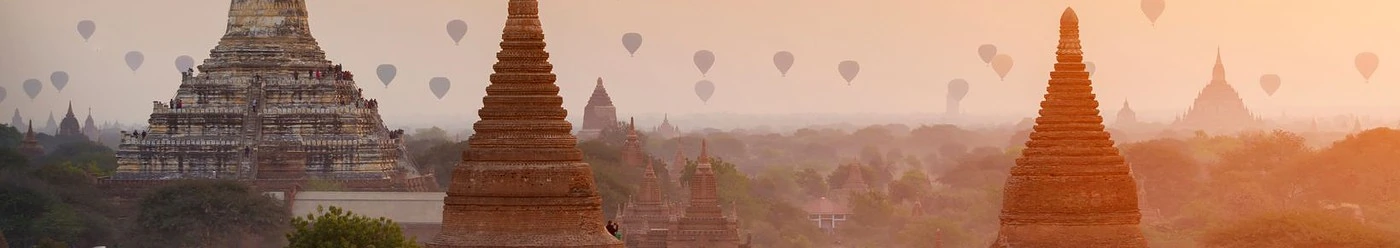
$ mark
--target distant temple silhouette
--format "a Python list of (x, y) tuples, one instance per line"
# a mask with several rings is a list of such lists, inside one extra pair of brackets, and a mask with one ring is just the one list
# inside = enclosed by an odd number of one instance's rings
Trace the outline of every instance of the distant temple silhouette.
[(1262, 121), (1248, 110), (1236, 90), (1228, 84), (1225, 78), (1225, 70), (1219, 50), (1217, 50), (1217, 55), (1212, 74), (1212, 79), (1199, 93), (1191, 107), (1171, 125), (1171, 128), (1189, 131), (1204, 131), (1210, 133), (1231, 133), (1255, 129), (1262, 127)]

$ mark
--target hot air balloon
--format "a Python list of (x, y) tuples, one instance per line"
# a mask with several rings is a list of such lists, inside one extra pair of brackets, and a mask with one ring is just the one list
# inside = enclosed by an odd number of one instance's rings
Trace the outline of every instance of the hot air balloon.
[(431, 79), (430, 78), (429, 87), (431, 91), (440, 101), (451, 88), (451, 84), (450, 80), (444, 77), (436, 77)]
[(776, 67), (785, 78), (786, 74), (793, 65), (795, 61), (794, 55), (790, 52), (786, 51), (781, 51), (776, 53), (773, 57), (773, 62)]
[(714, 53), (708, 50), (700, 50), (695, 53), (693, 59), (696, 66), (700, 71), (702, 75), (706, 75), (713, 65), (714, 65), (716, 58)]
[(1267, 74), (1261, 76), (1260, 81), (1261, 86), (1264, 91), (1270, 96), (1271, 96), (1278, 90), (1281, 85), (1281, 79), (1278, 75), (1274, 74)]
[(860, 71), (860, 65), (855, 61), (851, 61), (849, 60), (840, 62), (838, 66), (838, 70), (841, 75), (849, 86), (859, 73)]
[(627, 33), (623, 35), (622, 40), (625, 49), (629, 52), (629, 56), (635, 56), (635, 52), (639, 49), (643, 41), (643, 37), (638, 33)]
[(449, 36), (454, 41), (454, 45), (460, 45), (460, 42), (465, 35), (468, 29), (468, 26), (466, 22), (459, 19), (457, 20), (452, 20), (447, 23), (446, 29)]
[(1160, 17), (1163, 12), (1165, 8), (1165, 0), (1141, 0), (1141, 7), (1143, 12), (1150, 21), (1151, 25), (1155, 27), (1155, 21)]
[(713, 94), (715, 90), (715, 85), (711, 82), (707, 80), (701, 80), (696, 83), (694, 87), (696, 95), (706, 104)]
[(959, 102), (965, 98), (970, 89), (967, 81), (963, 79), (952, 79), (948, 84), (947, 98)]
[(60, 71), (55, 72), (51, 73), (50, 79), (53, 86), (60, 92), (65, 88), (69, 80), (69, 76), (66, 72)]
[(86, 43), (94, 33), (96, 28), (95, 22), (88, 20), (84, 20), (79, 22), (77, 26), (77, 30)]
[(1355, 58), (1355, 67), (1368, 82), (1370, 78), (1378, 67), (1379, 63), (1379, 58), (1376, 54), (1369, 52), (1365, 52), (1358, 54)]
[(139, 69), (144, 61), (144, 56), (141, 52), (137, 51), (129, 51), (125, 56), (125, 60), (127, 65), (133, 72)]
[(42, 89), (42, 83), (37, 79), (30, 79), (23, 81), (22, 86), (26, 93), (31, 99), (31, 100), (35, 99)]
[(984, 44), (978, 47), (978, 54), (981, 60), (985, 63), (989, 65), (995, 55), (997, 55), (998, 50), (996, 46), (991, 44)]
[(181, 55), (175, 59), (175, 65), (178, 72), (185, 72), (191, 70), (194, 66), (194, 62), (193, 58), (187, 55)]
[(1092, 76), (1095, 72), (1096, 68), (1095, 64), (1092, 62), (1085, 62), (1086, 67), (1086, 71)]
[(1005, 77), (1013, 67), (1014, 62), (1011, 56), (1004, 54), (999, 54), (994, 57), (991, 62), (994, 70), (999, 76), (1003, 82)]
[(7, 91), (4, 87), (0, 87), (0, 103), (4, 103), (3, 102), (7, 96), (8, 92)]
[(397, 72), (396, 66), (391, 64), (381, 64), (376, 68), (377, 75), (386, 88), (393, 80), (396, 76)]

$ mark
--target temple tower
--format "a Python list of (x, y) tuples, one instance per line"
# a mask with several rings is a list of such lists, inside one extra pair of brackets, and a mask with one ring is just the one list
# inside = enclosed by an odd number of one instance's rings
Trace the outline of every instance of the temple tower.
[(644, 152), (636, 128), (634, 119), (629, 119), (629, 128), (627, 137), (622, 148), (621, 154), (624, 164), (628, 168), (634, 168), (643, 167), (643, 160), (646, 160)]
[(1120, 126), (1130, 125), (1134, 125), (1138, 124), (1135, 111), (1130, 107), (1129, 103), (1125, 100), (1120, 110), (1117, 114), (1116, 124)]
[(663, 115), (663, 122), (659, 126), (655, 128), (654, 133), (659, 137), (663, 139), (670, 139), (679, 136), (679, 129), (669, 122), (669, 115)]
[(579, 132), (579, 138), (585, 140), (598, 138), (603, 129), (617, 125), (616, 109), (603, 84), (602, 78), (598, 78), (595, 88), (584, 110), (582, 127)]
[(52, 112), (51, 112), (45, 127), (41, 132), (47, 133), (51, 135), (56, 135), (60, 129), (58, 123), (55, 118)]
[(676, 220), (675, 226), (670, 230), (667, 236), (667, 247), (672, 248), (736, 248), (741, 245), (737, 229), (737, 221), (725, 217), (718, 199), (716, 178), (708, 156), (706, 143), (702, 140), (702, 144), (697, 166), (690, 181), (690, 201), (685, 209), (684, 216)]
[[(624, 233), (623, 237), (628, 247), (639, 248), (645, 248), (647, 243), (656, 243), (647, 241), (650, 237), (646, 236), (650, 230), (667, 229), (673, 223), (669, 220), (672, 215), (671, 207), (665, 199), (652, 163), (648, 162), (644, 169), (643, 179), (638, 188), (638, 193), (632, 196), (619, 218)], [(666, 248), (662, 246), (656, 248)]]
[(25, 133), (19, 148), (20, 153), (33, 162), (33, 160), (37, 159), (45, 155), (44, 149), (37, 139), (37, 136), (33, 129), (33, 125), (31, 120)]
[(1225, 78), (1225, 69), (1218, 49), (1216, 59), (1212, 72), (1212, 79), (1199, 93), (1192, 105), (1182, 117), (1172, 125), (1173, 128), (1191, 131), (1201, 130), (1213, 133), (1230, 133), (1260, 128), (1263, 122), (1252, 114), (1247, 108), (1236, 90), (1228, 84)]
[(87, 136), (89, 140), (99, 140), (100, 136), (99, 130), (92, 116), (91, 108), (89, 108), (89, 111), (82, 128), (82, 133)]
[(681, 145), (678, 142), (677, 145), (676, 152), (673, 158), (673, 161), (671, 165), (668, 169), (669, 176), (672, 183), (679, 184), (681, 175), (687, 166), (686, 154), (685, 156)]
[(147, 130), (124, 140), (117, 150), (118, 168), (109, 181), (120, 182), (184, 179), (232, 179), (275, 188), (293, 187), (311, 179), (336, 181), (350, 191), (437, 191), (432, 176), (419, 174), (405, 151), (401, 130), (391, 130), (384, 126), (376, 100), (364, 98), (351, 73), (328, 60), (312, 36), (307, 22), (308, 14), (305, 0), (231, 0), (226, 32), (198, 69), (182, 72), (179, 88), (171, 99), (153, 102)]
[(1067, 8), (1061, 19), (1060, 37), (1054, 69), (1031, 138), (1011, 171), (1005, 187), (1000, 230), (993, 247), (1147, 247), (1139, 226), (1140, 217), (1135, 183), (1126, 164), (1103, 125), (1089, 75), (1085, 68), (1079, 37), (1078, 20), (1073, 10)]
[(845, 203), (850, 198), (851, 194), (860, 193), (866, 193), (871, 191), (871, 187), (865, 182), (863, 174), (860, 165), (856, 164), (851, 164), (843, 167), (847, 170), (847, 175), (844, 182), (833, 192), (834, 198), (839, 202)]
[(67, 111), (64, 117), (60, 123), (58, 132), (58, 136), (83, 136), (79, 122), (76, 117), (72, 109), (72, 103), (70, 102), (68, 106)]
[(605, 230), (601, 201), (589, 165), (584, 163), (565, 110), (545, 47), (537, 0), (511, 0), (496, 63), (479, 114), (480, 120), (474, 124), (475, 132), (469, 139), (470, 149), (463, 152), (463, 162), (455, 168), (444, 204), (442, 230), (427, 247), (623, 247), (623, 243)]
[[(26, 124), (18, 109), (15, 109), (14, 114), (13, 112), (12, 119), (10, 125), (15, 128), (17, 129), (22, 126)], [(32, 124), (32, 120), (31, 123), (29, 124)]]

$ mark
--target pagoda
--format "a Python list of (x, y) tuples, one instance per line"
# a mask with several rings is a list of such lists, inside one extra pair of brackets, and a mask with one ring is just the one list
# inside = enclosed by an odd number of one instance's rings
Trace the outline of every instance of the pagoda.
[(1067, 7), (1061, 18), (1060, 38), (1054, 67), (1034, 130), (1010, 174), (1005, 186), (999, 233), (992, 247), (1146, 247), (1146, 242), (1139, 226), (1141, 215), (1138, 208), (1136, 185), (1124, 160), (1114, 146), (1114, 142), (1104, 128), (1081, 49), (1077, 15)]
[(92, 111), (89, 107), (89, 112), (84, 122), (81, 132), (91, 140), (100, 140), (100, 133), (95, 121), (92, 116)]
[(43, 131), (41, 132), (46, 133), (51, 135), (55, 135), (59, 129), (58, 123), (54, 117), (53, 113), (51, 112), (48, 119), (47, 123)]
[(598, 78), (595, 88), (585, 107), (584, 111), (582, 127), (578, 134), (578, 138), (586, 140), (598, 138), (601, 134), (602, 130), (617, 125), (616, 109), (603, 84), (602, 78)]
[(1226, 82), (1224, 68), (1219, 49), (1217, 54), (1211, 81), (1200, 91), (1193, 104), (1171, 127), (1191, 131), (1199, 130), (1214, 133), (1230, 133), (1255, 129), (1262, 127), (1262, 121), (1251, 113), (1245, 105), (1235, 89)]
[(658, 126), (654, 128), (653, 132), (659, 137), (663, 139), (669, 139), (677, 137), (681, 134), (678, 128), (669, 122), (669, 116), (664, 114), (663, 118), (663, 122)]
[[(25, 125), (25, 122), (17, 108), (14, 112), (10, 125), (11, 126), (17, 129), (21, 126)], [(32, 125), (32, 120), (30, 124)]]
[(45, 151), (42, 145), (38, 142), (36, 134), (33, 129), (33, 125), (31, 120), (25, 133), (22, 142), (18, 148), (19, 152), (32, 162), (37, 159), (45, 155)]
[(643, 167), (643, 160), (646, 160), (644, 152), (636, 128), (634, 119), (629, 119), (629, 128), (627, 137), (623, 144), (621, 155), (624, 165), (628, 168), (634, 168)]
[[(626, 245), (634, 248), (649, 247), (645, 244), (656, 242), (647, 242), (649, 230), (666, 230), (672, 224), (671, 219), (674, 214), (671, 206), (665, 199), (652, 163), (648, 162), (644, 169), (643, 179), (638, 188), (639, 192), (631, 197), (618, 218), (623, 229), (623, 235)], [(664, 241), (662, 246), (657, 248), (664, 248)]]
[(860, 165), (856, 164), (851, 164), (843, 167), (848, 170), (847, 172), (845, 180), (841, 186), (832, 192), (834, 198), (838, 201), (844, 203), (847, 201), (852, 194), (870, 192), (872, 189), (865, 181)]
[(1129, 103), (1125, 100), (1120, 110), (1117, 114), (1116, 125), (1121, 126), (1129, 126), (1138, 124), (1135, 111), (1130, 107)]
[(173, 99), (153, 102), (148, 129), (123, 138), (117, 152), (118, 168), (109, 181), (113, 183), (184, 179), (233, 179), (273, 187), (293, 187), (311, 179), (333, 181), (352, 191), (436, 191), (431, 175), (420, 175), (405, 153), (401, 130), (390, 130), (385, 127), (375, 100), (365, 99), (353, 79), (353, 74), (328, 60), (309, 30), (306, 0), (231, 0), (226, 32), (201, 65), (181, 73), (182, 81)]
[(58, 136), (74, 137), (78, 136), (82, 136), (86, 138), (81, 131), (81, 127), (72, 109), (72, 103), (70, 102), (66, 113), (59, 125)]
[(737, 219), (727, 218), (722, 212), (717, 193), (717, 184), (715, 174), (708, 156), (706, 143), (702, 140), (701, 148), (697, 166), (690, 180), (690, 200), (682, 217), (678, 218), (673, 226), (668, 231), (666, 236), (668, 248), (736, 248), (741, 246), (738, 230)]
[(469, 139), (470, 148), (462, 153), (462, 161), (454, 170), (444, 203), (442, 230), (426, 247), (623, 247), (623, 243), (608, 233), (604, 222), (601, 197), (598, 193), (590, 166), (582, 160), (582, 153), (577, 147), (577, 139), (571, 133), (572, 125), (567, 121), (552, 65), (548, 60), (537, 0), (511, 0), (493, 73), (481, 108), (477, 112), (480, 118), (474, 125), (475, 132)]

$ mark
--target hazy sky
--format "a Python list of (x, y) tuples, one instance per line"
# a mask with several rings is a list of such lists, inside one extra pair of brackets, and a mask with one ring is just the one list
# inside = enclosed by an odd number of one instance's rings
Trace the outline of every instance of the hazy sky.
[[(578, 121), (596, 78), (603, 77), (621, 116), (669, 113), (676, 115), (708, 113), (942, 113), (948, 80), (966, 78), (972, 87), (962, 105), (966, 113), (988, 115), (1034, 115), (1053, 63), (1059, 16), (1066, 5), (1079, 13), (1087, 61), (1096, 62), (1095, 89), (1109, 116), (1128, 98), (1144, 120), (1165, 120), (1184, 110), (1209, 79), (1217, 45), (1222, 48), (1229, 81), (1250, 107), (1262, 116), (1359, 113), (1385, 115), (1400, 105), (1392, 93), (1400, 89), (1396, 58), (1400, 58), (1400, 17), (1392, 13), (1400, 4), (1390, 0), (1307, 1), (1281, 0), (1167, 0), (1166, 10), (1153, 28), (1135, 0), (889, 0), (867, 1), (820, 0), (543, 0), (540, 7), (549, 50), (572, 120)], [(187, 54), (201, 62), (225, 31), (228, 0), (0, 0), (0, 86), (9, 92), (0, 106), (3, 121), (18, 107), (25, 117), (45, 121), (50, 111), (61, 114), (66, 102), (72, 100), (81, 114), (90, 106), (102, 121), (145, 122), (152, 102), (170, 99), (180, 81), (173, 60)], [(384, 119), (392, 123), (471, 123), (480, 105), (506, 16), (506, 0), (309, 0), (311, 29), (330, 59), (356, 73), (367, 97), (380, 99)], [(976, 48), (982, 44), (994, 44), (1016, 61), (1004, 82), (977, 57)], [(1352, 65), (1355, 55), (1367, 51), (1379, 54), (1382, 63), (1368, 84)], [(706, 78), (692, 64), (693, 52), (704, 49), (714, 51), (718, 60)], [(792, 51), (797, 59), (787, 78), (780, 77), (771, 60), (776, 51)], [(447, 21), (462, 18), (471, 27), (461, 45), (454, 45), (444, 29)], [(863, 70), (849, 87), (835, 69), (841, 60), (858, 60)], [(426, 86), (431, 77), (449, 77), (454, 84), (445, 99), (437, 100)], [(627, 32), (640, 32), (646, 39), (636, 57), (629, 57), (619, 39)], [(373, 74), (379, 64), (397, 64), (399, 75), (386, 89)], [(1270, 98), (1259, 87), (1260, 75), (1280, 74), (1284, 86)], [(694, 83), (704, 78), (715, 82), (717, 90), (707, 105), (694, 94)], [(132, 50), (144, 52), (147, 62), (134, 74), (123, 62), (123, 54)], [(30, 77), (45, 82), (43, 92), (31, 102), (20, 83)], [(86, 44), (75, 29), (84, 18), (97, 22), (97, 33)], [(67, 71), (73, 79), (61, 93), (48, 82), (50, 72)]]

